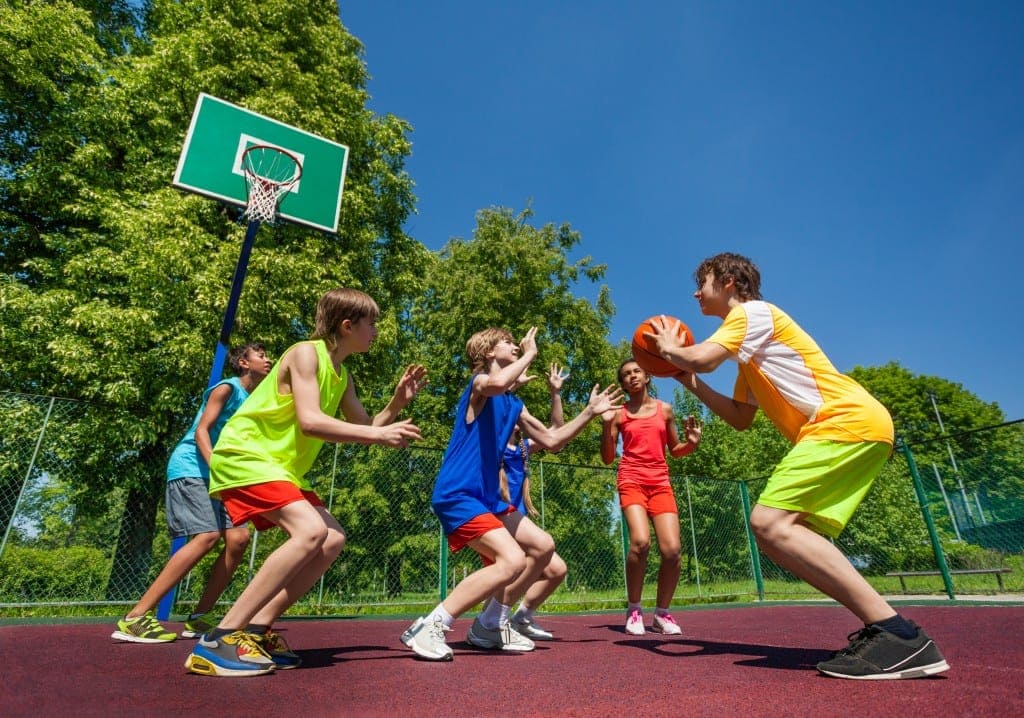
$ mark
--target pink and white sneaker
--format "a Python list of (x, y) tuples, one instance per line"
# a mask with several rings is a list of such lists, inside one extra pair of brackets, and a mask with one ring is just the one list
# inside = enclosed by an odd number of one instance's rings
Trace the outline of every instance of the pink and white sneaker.
[(681, 635), (682, 632), (680, 627), (671, 615), (667, 613), (661, 614), (655, 613), (651, 628), (652, 632), (668, 635)]
[(639, 609), (634, 609), (629, 612), (625, 626), (625, 630), (627, 634), (636, 635), (644, 635), (645, 630), (642, 613)]

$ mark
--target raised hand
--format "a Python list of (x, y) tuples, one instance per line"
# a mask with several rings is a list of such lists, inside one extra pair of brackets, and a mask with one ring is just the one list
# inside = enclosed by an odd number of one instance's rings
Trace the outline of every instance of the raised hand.
[(702, 427), (698, 420), (693, 415), (689, 415), (684, 422), (684, 432), (687, 442), (694, 445), (699, 444), (702, 434)]
[(624, 394), (620, 386), (616, 384), (611, 384), (603, 390), (599, 392), (599, 385), (595, 384), (592, 389), (588, 403), (588, 407), (592, 410), (595, 415), (603, 415), (607, 412), (614, 412), (618, 410), (623, 406)]
[(511, 391), (514, 391), (526, 384), (535, 379), (537, 377), (534, 375), (529, 375), (525, 373), (517, 378), (511, 388)]
[(379, 433), (379, 438), (377, 443), (395, 448), (406, 448), (411, 441), (422, 440), (420, 429), (409, 420), (404, 420), (378, 427)]
[(535, 337), (538, 329), (534, 326), (529, 329), (520, 343), (521, 356), (524, 356), (531, 353), (535, 357), (537, 353), (537, 347)]
[(415, 396), (429, 381), (426, 368), (422, 365), (414, 364), (407, 367), (396, 387), (394, 394), (395, 398), (404, 405), (411, 401)]
[(568, 371), (564, 371), (556, 362), (552, 362), (547, 377), (548, 384), (550, 392), (560, 392), (562, 386), (564, 382), (570, 375)]

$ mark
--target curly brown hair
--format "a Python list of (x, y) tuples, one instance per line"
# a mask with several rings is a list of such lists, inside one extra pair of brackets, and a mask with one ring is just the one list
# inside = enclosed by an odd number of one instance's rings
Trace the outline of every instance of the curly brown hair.
[(739, 297), (743, 301), (761, 299), (760, 284), (760, 273), (756, 265), (748, 258), (738, 254), (725, 252), (703, 260), (694, 273), (694, 278), (698, 288), (702, 285), (708, 273), (713, 273), (715, 286), (721, 286), (727, 278), (732, 277)]

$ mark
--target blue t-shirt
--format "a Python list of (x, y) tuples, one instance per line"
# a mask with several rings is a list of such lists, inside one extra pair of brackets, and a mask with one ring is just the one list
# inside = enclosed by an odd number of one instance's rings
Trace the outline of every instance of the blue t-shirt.
[(454, 430), (442, 462), (432, 495), (432, 506), (441, 521), (446, 534), (451, 534), (462, 525), (477, 516), (496, 512), (500, 500), (498, 472), (505, 446), (517, 422), (524, 403), (510, 393), (489, 397), (472, 423), (466, 423), (473, 382), (472, 378), (458, 402)]
[[(518, 442), (515, 446), (506, 446), (503, 453), (502, 464), (505, 470), (510, 501), (500, 500), (497, 509), (497, 513), (505, 512), (510, 505), (524, 515), (527, 514), (524, 491), (528, 456), (524, 456), (524, 446), (526, 445), (526, 440)], [(528, 446), (525, 453), (529, 453)]]
[(204, 392), (201, 405), (188, 431), (173, 449), (168, 463), (166, 476), (168, 481), (184, 478), (194, 478), (198, 477), (209, 480), (209, 467), (199, 452), (195, 439), (195, 432), (201, 417), (206, 407), (211, 392), (219, 386), (226, 384), (231, 386), (232, 390), (219, 415), (209, 430), (212, 445), (215, 446), (221, 431), (227, 421), (237, 410), (249, 395), (238, 377), (232, 377), (219, 382)]

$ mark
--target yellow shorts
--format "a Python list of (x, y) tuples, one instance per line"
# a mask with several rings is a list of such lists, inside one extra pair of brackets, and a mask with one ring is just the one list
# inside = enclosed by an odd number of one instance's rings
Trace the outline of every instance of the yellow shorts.
[(889, 457), (892, 447), (886, 442), (864, 442), (805, 441), (797, 443), (777, 466), (757, 501), (758, 504), (783, 510), (807, 514), (806, 522), (819, 533), (835, 538), (841, 533)]

